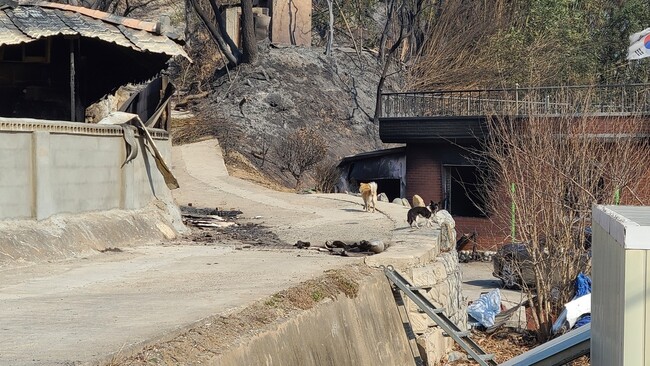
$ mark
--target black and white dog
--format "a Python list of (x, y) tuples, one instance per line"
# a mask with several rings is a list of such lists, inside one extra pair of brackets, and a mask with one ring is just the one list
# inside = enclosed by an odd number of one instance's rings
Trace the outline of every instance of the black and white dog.
[(424, 207), (414, 207), (409, 210), (407, 214), (407, 221), (412, 228), (415, 223), (415, 227), (419, 228), (418, 222), (418, 218), (422, 217), (426, 219), (426, 225), (431, 227), (433, 223), (432, 218), (434, 214), (438, 211), (438, 204), (431, 201), (429, 205)]

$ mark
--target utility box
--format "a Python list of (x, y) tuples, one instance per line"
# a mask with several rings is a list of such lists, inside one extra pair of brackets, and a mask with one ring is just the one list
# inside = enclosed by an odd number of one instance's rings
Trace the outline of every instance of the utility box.
[(592, 276), (593, 282), (592, 299), (591, 354), (591, 366), (610, 366), (614, 365), (637, 366), (650, 365), (650, 279), (650, 207), (616, 206), (602, 206), (598, 205), (593, 207), (592, 227)]

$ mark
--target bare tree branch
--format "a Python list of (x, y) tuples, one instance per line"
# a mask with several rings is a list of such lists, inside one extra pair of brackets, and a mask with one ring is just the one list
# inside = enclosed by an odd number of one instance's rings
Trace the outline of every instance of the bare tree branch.
[(291, 133), (283, 140), (275, 146), (275, 154), (278, 159), (278, 165), (283, 171), (287, 171), (293, 176), (296, 181), (296, 190), (300, 187), (304, 173), (310, 170), (324, 159), (328, 147), (318, 132), (313, 129), (302, 128)]
[[(612, 117), (614, 121), (604, 120), (600, 117), (590, 117), (589, 110), (585, 110), (583, 116), (531, 116), (525, 119), (509, 116), (491, 119), (488, 124), (488, 136), (483, 146), (484, 153), (480, 157), (480, 163), (488, 168), (489, 176), (484, 176), (487, 206), (494, 222), (507, 228), (514, 219), (515, 232), (510, 241), (524, 243), (529, 256), (525, 263), (512, 261), (513, 268), (521, 277), (525, 271), (532, 271), (536, 282), (531, 286), (522, 280), (523, 287), (533, 305), (533, 313), (540, 340), (547, 340), (553, 321), (563, 305), (573, 297), (573, 281), (580, 271), (589, 271), (590, 265), (588, 229), (591, 225), (591, 208), (594, 203), (605, 204), (615, 203), (615, 192), (619, 192), (623, 202), (638, 203), (637, 189), (643, 189), (640, 185), (650, 163), (650, 145), (638, 137), (643, 125), (632, 117)], [(615, 138), (605, 138), (597, 133), (604, 123)], [(515, 214), (511, 216), (511, 204), (515, 206)], [(485, 115), (495, 115), (494, 111), (485, 111)], [(531, 95), (529, 99), (534, 100), (539, 96)], [(589, 99), (582, 103), (589, 107)], [(514, 183), (515, 191), (509, 190)]]
[[(238, 55), (233, 53), (226, 43), (222, 34), (209, 19), (207, 13), (202, 9), (197, 0), (190, 0), (191, 3), (195, 11), (208, 30), (217, 45), (229, 62), (236, 65), (239, 61)], [(215, 16), (218, 25), (224, 22), (222, 21), (219, 11)], [(215, 0), (210, 0), (210, 3), (213, 7), (213, 11), (216, 7)]]

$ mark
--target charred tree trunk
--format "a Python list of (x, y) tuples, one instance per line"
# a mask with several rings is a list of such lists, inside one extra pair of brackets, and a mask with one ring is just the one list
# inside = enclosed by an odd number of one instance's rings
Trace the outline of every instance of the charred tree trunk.
[[(232, 41), (225, 31), (225, 26), (222, 19), (215, 0), (210, 0), (211, 5), (215, 11), (215, 18), (216, 22), (219, 26), (219, 30), (210, 20), (207, 13), (202, 9), (197, 0), (190, 0), (193, 7), (199, 17), (208, 30), (212, 38), (223, 53), (226, 58), (230, 63), (235, 65), (239, 63), (240, 57), (240, 53), (237, 47), (234, 47), (235, 52), (234, 53), (227, 43), (226, 39), (232, 42)], [(224, 31), (223, 33), (220, 31), (221, 27)]]
[(333, 4), (333, 0), (327, 0), (328, 9), (329, 15), (329, 28), (327, 36), (326, 54), (327, 56), (331, 56), (332, 48), (333, 44), (334, 30), (334, 23)]
[[(228, 46), (233, 56), (237, 59), (238, 64), (241, 60), (242, 55), (238, 47), (227, 32), (225, 22), (221, 14), (221, 7), (217, 0), (208, 0), (215, 15), (215, 20), (217, 24), (219, 31), (225, 42)], [(198, 1), (194, 0), (192, 1)]]
[[(380, 116), (382, 107), (381, 102), (381, 95), (390, 67), (391, 62), (394, 57), (397, 50), (402, 46), (403, 42), (411, 36), (422, 12), (423, 7), (422, 5), (425, 0), (418, 0), (414, 2), (409, 2), (405, 0), (390, 0), (387, 4), (387, 16), (380, 42), (380, 47), (379, 60), (383, 66), (376, 92), (376, 99), (375, 112), (373, 121), (376, 125)], [(394, 21), (399, 27), (399, 34), (394, 38), (395, 40), (390, 48), (386, 52), (386, 44), (390, 31), (391, 25)]]
[(257, 59), (257, 44), (254, 29), (254, 25), (252, 4), (252, 0), (241, 0), (242, 18), (242, 26), (241, 30), (242, 34), (242, 46), (243, 54), (242, 63), (254, 63)]
[(402, 33), (400, 36), (387, 53), (387, 57), (384, 62), (382, 69), (382, 73), (379, 80), (376, 93), (376, 99), (375, 112), (373, 120), (374, 124), (378, 124), (381, 113), (382, 106), (381, 101), (381, 95), (388, 73), (393, 55), (397, 49), (398, 49), (405, 37)]
[(395, 0), (389, 0), (386, 5), (386, 21), (384, 25), (384, 28), (381, 35), (379, 43), (379, 59), (382, 64), (385, 60), (386, 44), (387, 40), (390, 30), (391, 23), (393, 18), (395, 4)]
[(297, 8), (293, 2), (293, 0), (289, 0), (288, 2), (289, 12), (289, 34), (291, 45), (295, 45), (297, 44), (295, 35), (297, 24), (297, 18), (296, 20), (298, 8)]

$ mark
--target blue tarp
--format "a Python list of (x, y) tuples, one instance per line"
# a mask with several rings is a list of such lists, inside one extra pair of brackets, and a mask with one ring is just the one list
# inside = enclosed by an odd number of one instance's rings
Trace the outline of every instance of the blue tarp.
[(590, 314), (586, 314), (581, 317), (578, 320), (575, 324), (573, 328), (574, 329), (578, 328), (591, 322), (591, 316)]
[(575, 294), (574, 299), (585, 295), (591, 293), (592, 283), (592, 282), (589, 276), (584, 275), (583, 273), (579, 273), (576, 279), (575, 284)]
[[(575, 299), (591, 293), (592, 287), (592, 281), (590, 277), (583, 274), (584, 273), (579, 273), (576, 279), (575, 284), (575, 290), (576, 292), (574, 298)], [(591, 319), (591, 314), (586, 314), (578, 319), (573, 328), (575, 329), (586, 324), (590, 323)]]
[[(569, 327), (574, 318), (570, 321), (567, 320), (567, 305), (576, 303), (573, 300), (575, 300), (591, 293), (592, 286), (592, 282), (590, 277), (583, 274), (584, 273), (579, 273), (574, 283), (575, 289), (575, 294), (571, 303), (565, 304), (565, 307), (552, 326), (552, 332), (557, 333), (564, 326)], [(576, 320), (571, 329), (575, 329), (591, 322), (591, 313), (585, 313)]]

